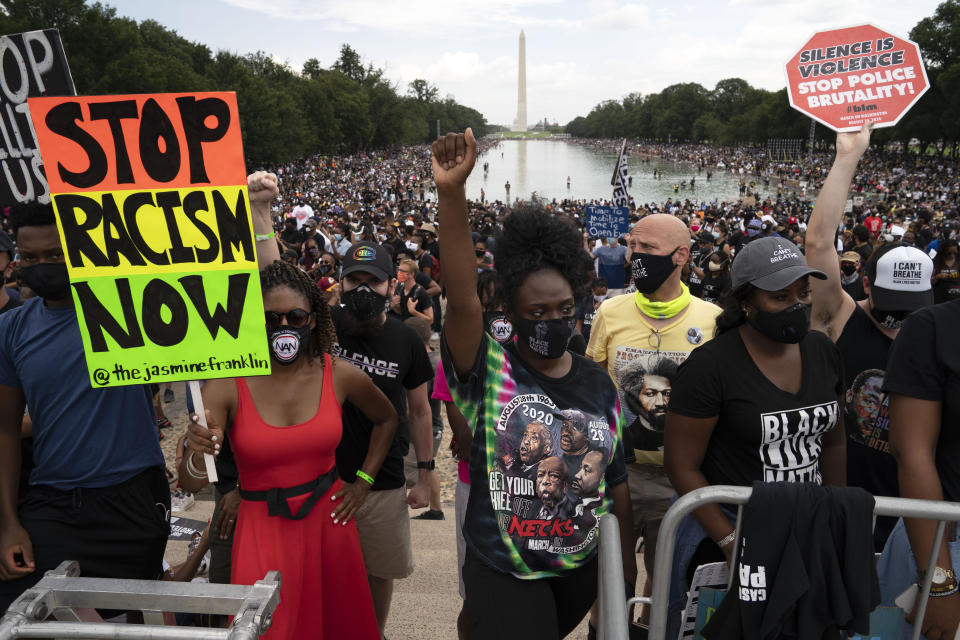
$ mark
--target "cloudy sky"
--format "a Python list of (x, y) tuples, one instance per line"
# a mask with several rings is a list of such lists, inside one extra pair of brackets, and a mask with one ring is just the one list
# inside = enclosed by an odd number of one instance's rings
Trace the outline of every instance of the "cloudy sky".
[(425, 78), (462, 103), (479, 109), (491, 123), (511, 124), (516, 114), (517, 44), (521, 27), (526, 34), (528, 122), (546, 118), (563, 124), (605, 99), (617, 99), (631, 92), (654, 93), (673, 83), (695, 81), (711, 89), (718, 80), (738, 76), (759, 87), (774, 90), (784, 87), (783, 66), (813, 32), (868, 22), (905, 37), (918, 21), (933, 14), (938, 0), (676, 0), (658, 3), (623, 0), (470, 0), (105, 0), (123, 15), (139, 20), (154, 19), (188, 39), (219, 49), (245, 53), (261, 50), (299, 70), (305, 60), (315, 56), (326, 68), (336, 60), (341, 43), (348, 43), (402, 87), (415, 78)]

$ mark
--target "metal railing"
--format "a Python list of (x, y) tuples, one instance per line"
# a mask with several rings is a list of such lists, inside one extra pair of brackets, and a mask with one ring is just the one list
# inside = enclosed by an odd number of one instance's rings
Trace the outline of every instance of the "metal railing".
[(599, 545), (599, 571), (597, 600), (601, 624), (598, 630), (598, 640), (621, 640), (628, 637), (627, 605), (624, 588), (623, 558), (621, 550), (619, 527), (617, 517), (609, 513), (601, 517), (599, 523), (600, 532)]
[[(74, 561), (66, 561), (45, 575), (35, 586), (25, 591), (8, 609), (0, 621), (0, 640), (27, 638), (145, 640), (255, 640), (270, 627), (273, 613), (280, 600), (280, 574), (274, 570), (253, 585), (235, 585), (79, 577), (79, 564)], [(218, 629), (166, 625), (172, 622), (171, 612), (235, 616), (230, 628)], [(133, 625), (105, 623), (97, 613), (97, 609), (142, 611), (145, 625)]]
[[(655, 558), (652, 596), (626, 599), (621, 565), (618, 573), (613, 564), (623, 565), (619, 552), (619, 533), (614, 516), (604, 516), (600, 523), (600, 587), (598, 593), (598, 604), (603, 615), (600, 621), (599, 637), (608, 640), (624, 640), (628, 637), (626, 629), (614, 617), (618, 615), (625, 621), (627, 616), (627, 608), (635, 604), (647, 604), (651, 606), (649, 640), (665, 640), (671, 575), (676, 532), (682, 520), (696, 509), (708, 504), (738, 504), (735, 545), (732, 557), (737, 557), (740, 538), (743, 506), (749, 501), (752, 491), (749, 487), (717, 485), (700, 488), (681, 497), (667, 510), (660, 527)], [(960, 522), (960, 503), (876, 496), (874, 515), (937, 520), (938, 524), (920, 592), (912, 639), (919, 640), (938, 551), (943, 540), (946, 521)], [(612, 546), (615, 540), (618, 554), (603, 548)], [(603, 526), (606, 519), (612, 519), (612, 525)], [(735, 573), (730, 572), (730, 581)]]

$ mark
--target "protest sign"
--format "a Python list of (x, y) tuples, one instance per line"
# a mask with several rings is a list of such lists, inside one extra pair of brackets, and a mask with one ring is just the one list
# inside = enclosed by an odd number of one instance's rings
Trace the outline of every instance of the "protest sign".
[(0, 181), (0, 208), (18, 203), (38, 201), (44, 204), (50, 203), (50, 195), (27, 103), (28, 97), (47, 96), (69, 96), (75, 94), (74, 84), (67, 64), (58, 32), (55, 28), (0, 36), (0, 163), (3, 177)]
[(864, 123), (872, 122), (875, 127), (894, 126), (929, 87), (919, 48), (915, 43), (868, 24), (816, 33), (786, 64), (787, 91), (791, 106), (838, 132), (858, 130)]
[(629, 209), (625, 206), (609, 206), (587, 205), (585, 209), (587, 224), (587, 231), (590, 237), (599, 237), (604, 238), (619, 237), (629, 232)]
[(29, 99), (29, 105), (47, 175), (71, 282), (92, 387), (270, 374), (270, 367), (235, 93), (227, 92)]
[(175, 516), (170, 516), (170, 533), (167, 540), (180, 541), (191, 541), (195, 534), (201, 534), (208, 525), (207, 521), (198, 520)]

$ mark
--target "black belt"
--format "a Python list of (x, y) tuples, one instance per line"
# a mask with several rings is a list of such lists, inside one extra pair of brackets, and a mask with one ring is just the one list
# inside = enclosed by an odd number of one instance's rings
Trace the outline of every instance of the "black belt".
[[(285, 488), (275, 488), (263, 491), (251, 491), (239, 487), (239, 492), (242, 499), (250, 501), (263, 501), (267, 502), (269, 516), (279, 516), (292, 520), (300, 520), (307, 516), (320, 498), (332, 485), (339, 475), (335, 465), (327, 472), (307, 483), (293, 487)], [(295, 515), (291, 513), (286, 499), (302, 495), (310, 493), (310, 497), (301, 506)]]

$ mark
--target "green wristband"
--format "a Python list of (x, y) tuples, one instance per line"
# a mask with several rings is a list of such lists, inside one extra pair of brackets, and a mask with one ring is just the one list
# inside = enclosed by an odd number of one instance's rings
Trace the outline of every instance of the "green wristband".
[(361, 470), (358, 470), (356, 474), (357, 477), (363, 480), (372, 486), (374, 483), (374, 478), (369, 475)]
[(256, 241), (263, 241), (271, 239), (275, 237), (275, 233), (276, 232), (272, 231), (268, 234), (255, 234), (254, 236)]

